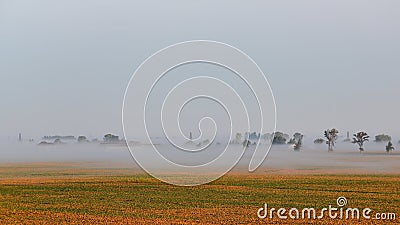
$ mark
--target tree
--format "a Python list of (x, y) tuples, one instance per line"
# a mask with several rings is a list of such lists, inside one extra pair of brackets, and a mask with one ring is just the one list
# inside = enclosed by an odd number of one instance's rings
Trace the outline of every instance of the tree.
[(353, 139), (352, 143), (357, 144), (358, 144), (360, 152), (360, 154), (363, 150), (364, 151), (363, 145), (365, 141), (369, 141), (369, 137), (367, 133), (362, 131), (360, 132), (356, 133), (358, 134), (353, 134)]
[(289, 135), (285, 134), (281, 132), (275, 132), (274, 134), (274, 138), (272, 144), (286, 144), (287, 139), (289, 139)]
[(314, 144), (320, 144), (324, 143), (324, 139), (320, 138), (318, 138), (314, 140)]
[(243, 148), (247, 148), (249, 146), (251, 142), (247, 139), (246, 139), (242, 142)]
[(394, 149), (393, 145), (391, 141), (390, 140), (386, 146), (386, 152), (389, 153), (389, 152), (394, 150)]
[(260, 137), (260, 133), (256, 134), (258, 133), (254, 132), (250, 134), (249, 135), (249, 139), (252, 140), (258, 140)]
[(265, 141), (270, 140), (271, 140), (271, 139), (273, 135), (269, 133), (266, 133), (262, 135), (261, 136), (260, 138)]
[(302, 134), (297, 132), (298, 133), (295, 133), (288, 143), (289, 144), (293, 144), (294, 150), (299, 151), (302, 145), (303, 134), (302, 136)]
[(236, 133), (235, 140), (238, 145), (240, 143), (242, 138), (242, 134), (240, 133)]
[(297, 151), (299, 151), (302, 145), (302, 140), (299, 140), (294, 146), (294, 150)]
[(390, 142), (391, 140), (391, 136), (385, 134), (381, 134), (376, 136), (375, 137), (375, 142)]
[(58, 138), (54, 140), (54, 144), (62, 144), (61, 140)]
[(300, 134), (301, 135), (296, 137), (296, 134), (298, 134), (300, 133), (296, 133), (294, 138), (295, 139), (294, 150), (296, 151), (300, 150), (301, 146), (302, 148), (302, 143), (303, 135), (301, 134)]
[(324, 135), (327, 140), (326, 143), (328, 146), (328, 151), (333, 151), (336, 140), (337, 140), (339, 131), (336, 129), (334, 128), (330, 130), (329, 129), (324, 131)]
[(79, 143), (84, 143), (88, 142), (88, 139), (84, 136), (79, 136), (77, 140)]
[(118, 136), (111, 134), (108, 134), (104, 135), (104, 139), (103, 137), (104, 142), (110, 143), (111, 142), (118, 142), (119, 140), (119, 136)]

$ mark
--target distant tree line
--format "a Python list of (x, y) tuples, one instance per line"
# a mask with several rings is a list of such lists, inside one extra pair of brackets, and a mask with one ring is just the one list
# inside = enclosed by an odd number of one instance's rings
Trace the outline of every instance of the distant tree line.
[(46, 140), (52, 140), (56, 139), (65, 140), (74, 140), (76, 139), (75, 136), (64, 136), (56, 135), (54, 136), (45, 136), (41, 139)]
[[(244, 138), (241, 133), (236, 133), (235, 140), (231, 142), (237, 144), (241, 143), (243, 147), (247, 147), (252, 144), (256, 144), (256, 142), (252, 143), (251, 140), (266, 140), (273, 136), (272, 144), (278, 145), (289, 144), (293, 146), (293, 149), (297, 151), (301, 149), (304, 135), (298, 132), (295, 133), (291, 139), (289, 135), (279, 131), (274, 132), (276, 133), (270, 134), (262, 134), (254, 132), (246, 132)], [(314, 140), (314, 144), (321, 144), (326, 143), (328, 147), (328, 151), (333, 152), (337, 141), (339, 137), (339, 130), (333, 128), (331, 129), (324, 130), (323, 134), (324, 138), (318, 138)], [(370, 137), (365, 131), (361, 131), (354, 134), (351, 140), (350, 137), (349, 132), (347, 132), (347, 137), (342, 141), (352, 143), (357, 145), (360, 152), (364, 152), (364, 144), (369, 141)], [(374, 142), (387, 142), (386, 151), (389, 152), (394, 150), (391, 136), (384, 134), (380, 134), (375, 136)]]
[[(263, 140), (265, 141), (270, 140), (273, 144), (278, 145), (291, 144), (296, 152), (301, 149), (304, 135), (299, 132), (294, 133), (292, 137), (285, 133), (277, 131), (272, 134), (267, 133), (263, 134), (252, 132), (245, 132), (244, 136), (240, 133), (236, 133), (235, 139), (230, 142), (230, 144), (242, 144), (246, 148), (251, 145), (255, 145), (259, 141)], [(81, 135), (76, 139), (73, 135), (65, 136), (55, 135), (53, 136), (44, 136), (43, 141), (39, 143), (40, 145), (53, 144), (63, 144), (62, 140), (77, 140), (78, 143), (98, 142), (98, 138), (91, 141), (85, 136)], [(332, 129), (328, 129), (323, 132), (324, 139), (322, 138), (318, 138), (314, 140), (314, 144), (321, 144), (326, 143), (328, 147), (328, 151), (331, 152), (334, 150), (336, 142), (338, 138), (339, 131), (333, 127)], [(361, 131), (354, 134), (352, 139), (349, 138), (349, 132), (347, 132), (347, 138), (342, 141), (347, 142), (351, 141), (351, 143), (358, 145), (358, 149), (360, 153), (364, 151), (364, 144), (369, 141), (370, 136), (364, 131)], [(374, 142), (386, 142), (387, 144), (385, 147), (387, 153), (389, 153), (395, 149), (393, 145), (391, 136), (384, 134), (380, 134), (375, 136)], [(107, 144), (118, 143), (125, 141), (118, 136), (110, 133), (104, 135), (103, 139), (103, 143)], [(199, 146), (208, 144), (210, 140), (206, 140), (199, 143)], [(46, 140), (54, 140), (53, 142), (49, 142)]]
[[(328, 129), (324, 131), (324, 134), (325, 140), (321, 138), (315, 139), (314, 142), (316, 144), (321, 144), (325, 142), (328, 146), (328, 151), (333, 151), (336, 142), (338, 138), (338, 134), (339, 132), (337, 129), (333, 128), (332, 129)], [(361, 131), (354, 134), (353, 133), (353, 138), (350, 143), (356, 144), (358, 145), (360, 153), (364, 151), (364, 143), (369, 141), (370, 136), (364, 131)], [(386, 148), (386, 152), (390, 152), (394, 150), (395, 149), (391, 141), (391, 136), (385, 134), (375, 135), (375, 142), (387, 142)], [(349, 138), (348, 136), (344, 141), (347, 142)]]

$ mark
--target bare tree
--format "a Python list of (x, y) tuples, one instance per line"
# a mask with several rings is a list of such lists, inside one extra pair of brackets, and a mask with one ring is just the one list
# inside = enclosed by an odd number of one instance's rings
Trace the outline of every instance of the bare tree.
[(390, 140), (386, 146), (386, 152), (389, 153), (391, 153), (389, 152), (394, 150), (394, 149), (393, 145), (391, 141)]
[(364, 149), (363, 146), (364, 142), (369, 141), (369, 137), (367, 133), (362, 131), (360, 132), (359, 132), (355, 134), (353, 134), (353, 139), (352, 143), (357, 144), (358, 144), (360, 152), (360, 153), (365, 150)]
[(336, 139), (337, 141), (339, 131), (337, 129), (333, 128), (333, 129), (330, 130), (330, 129), (324, 131), (324, 135), (327, 140), (326, 143), (328, 146), (328, 151), (333, 151), (335, 145)]

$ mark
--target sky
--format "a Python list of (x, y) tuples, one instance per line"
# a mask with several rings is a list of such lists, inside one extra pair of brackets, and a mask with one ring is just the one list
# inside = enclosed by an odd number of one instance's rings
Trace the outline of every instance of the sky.
[(372, 134), (387, 133), (400, 138), (398, 123), (400, 108), (398, 104), (400, 77), (400, 2), (396, 0), (374, 1), (339, 0), (335, 1), (176, 1), (51, 1), (42, 0), (34, 1), (0, 0), (0, 138), (17, 138), (19, 131), (26, 137), (40, 137), (46, 135), (86, 135), (90, 137), (100, 137), (109, 131), (122, 136), (122, 103), (125, 89), (135, 69), (147, 58), (155, 52), (169, 45), (184, 41), (200, 39), (220, 41), (239, 48), (251, 57), (266, 75), (274, 94), (277, 108), (277, 129), (290, 133), (299, 131), (311, 136), (321, 136), (324, 129), (335, 127), (343, 133), (364, 130)]

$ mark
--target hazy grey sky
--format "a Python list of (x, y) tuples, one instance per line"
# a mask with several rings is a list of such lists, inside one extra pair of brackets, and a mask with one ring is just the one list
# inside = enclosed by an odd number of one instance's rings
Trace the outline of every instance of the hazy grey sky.
[(131, 75), (139, 64), (157, 50), (178, 42), (195, 39), (208, 39), (228, 43), (242, 50), (252, 57), (266, 74), (274, 92), (277, 105), (277, 128), (291, 133), (298, 130), (314, 135), (326, 128), (334, 126), (343, 131), (367, 130), (373, 135), (379, 132), (390, 132), (395, 138), (400, 136), (398, 124), (400, 109), (398, 104), (400, 77), (400, 1), (346, 1), (167, 1), (32, 1), (0, 0), (0, 137), (16, 136), (19, 131), (26, 136), (40, 136), (48, 134), (82, 134), (99, 137), (106, 132), (112, 132), (122, 135), (121, 110), (124, 91)]

